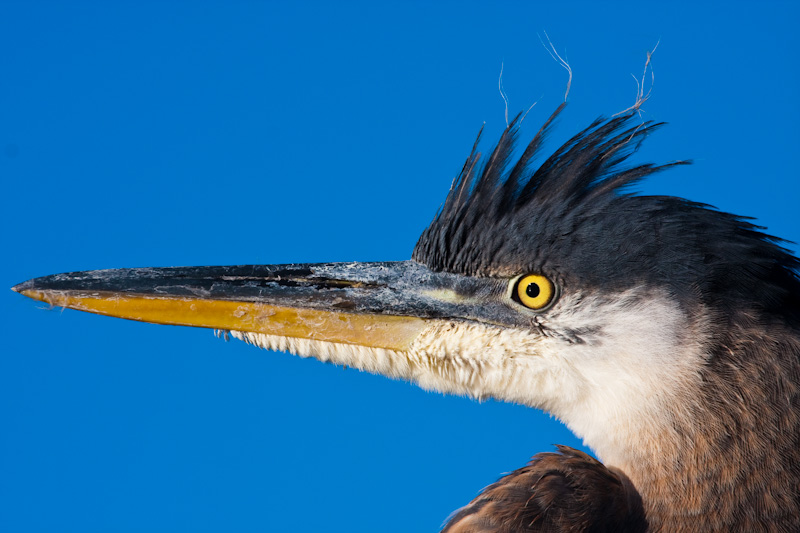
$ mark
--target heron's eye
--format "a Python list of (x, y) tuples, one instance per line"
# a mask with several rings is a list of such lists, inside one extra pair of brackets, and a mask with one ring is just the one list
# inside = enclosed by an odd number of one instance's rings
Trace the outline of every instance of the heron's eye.
[(513, 298), (523, 305), (533, 310), (541, 310), (551, 303), (555, 295), (555, 287), (552, 281), (543, 275), (535, 274), (531, 274), (520, 277), (517, 281), (512, 293)]

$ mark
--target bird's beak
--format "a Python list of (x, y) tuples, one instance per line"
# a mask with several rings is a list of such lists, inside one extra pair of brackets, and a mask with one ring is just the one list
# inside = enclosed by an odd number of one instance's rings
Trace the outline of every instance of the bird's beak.
[(449, 288), (456, 284), (452, 274), (435, 273), (412, 261), (377, 263), (343, 263), (260, 266), (147, 268), (89, 271), (54, 275), (30, 280), (14, 287), (20, 294), (57, 306), (128, 319), (154, 323), (211, 328), (405, 351), (432, 320), (464, 316), (472, 298)]

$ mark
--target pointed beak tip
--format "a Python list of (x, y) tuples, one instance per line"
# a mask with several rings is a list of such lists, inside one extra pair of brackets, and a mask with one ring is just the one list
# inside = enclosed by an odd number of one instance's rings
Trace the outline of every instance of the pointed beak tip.
[(24, 295), (24, 292), (33, 288), (32, 280), (29, 280), (11, 287), (12, 292), (13, 291)]

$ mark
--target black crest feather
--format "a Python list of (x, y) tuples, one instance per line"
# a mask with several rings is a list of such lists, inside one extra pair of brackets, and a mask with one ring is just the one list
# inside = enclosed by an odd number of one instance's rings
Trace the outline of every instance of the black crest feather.
[[(653, 285), (677, 295), (701, 292), (707, 299), (723, 301), (725, 305), (753, 304), (762, 308), (800, 309), (800, 287), (797, 258), (780, 245), (783, 241), (765, 234), (746, 219), (680, 198), (661, 196), (639, 196), (625, 192), (626, 187), (652, 173), (688, 162), (679, 161), (661, 165), (645, 164), (626, 168), (623, 163), (635, 152), (644, 138), (662, 124), (640, 121), (635, 113), (598, 120), (566, 142), (537, 168), (532, 164), (557, 116), (564, 107), (563, 103), (548, 119), (516, 161), (512, 161), (520, 116), (507, 127), (490, 156), (483, 162), (475, 144), (442, 207), (418, 241), (412, 257), (432, 269), (469, 275), (509, 277), (529, 272), (547, 273), (564, 286), (619, 288), (636, 285)], [(756, 296), (748, 288), (754, 286), (762, 287)]]
[(491, 155), (481, 167), (481, 154), (477, 151), (480, 133), (471, 153), (454, 183), (441, 210), (420, 238), (414, 251), (413, 258), (437, 270), (451, 270), (471, 274), (479, 273), (484, 265), (475, 256), (476, 250), (486, 251), (479, 243), (485, 230), (521, 218), (529, 218), (555, 206), (566, 207), (589, 204), (594, 199), (612, 194), (649, 174), (683, 162), (677, 162), (659, 166), (643, 165), (614, 173), (616, 169), (636, 150), (644, 137), (661, 125), (648, 122), (631, 125), (632, 113), (607, 120), (598, 119), (587, 128), (573, 137), (552, 155), (536, 170), (531, 164), (540, 150), (554, 121), (564, 108), (563, 103), (548, 119), (529, 143), (520, 158), (509, 169), (519, 128), (520, 114), (515, 118), (504, 131)]

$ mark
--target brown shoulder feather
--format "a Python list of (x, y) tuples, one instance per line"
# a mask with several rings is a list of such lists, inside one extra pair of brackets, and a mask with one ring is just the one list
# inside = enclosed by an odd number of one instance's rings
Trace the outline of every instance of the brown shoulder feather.
[(566, 446), (558, 446), (559, 453), (539, 453), (526, 466), (508, 474), (482, 491), (480, 495), (452, 516), (442, 533), (609, 532), (643, 532), (647, 530), (647, 523), (639, 494), (624, 474), (607, 468), (601, 463), (587, 454)]

